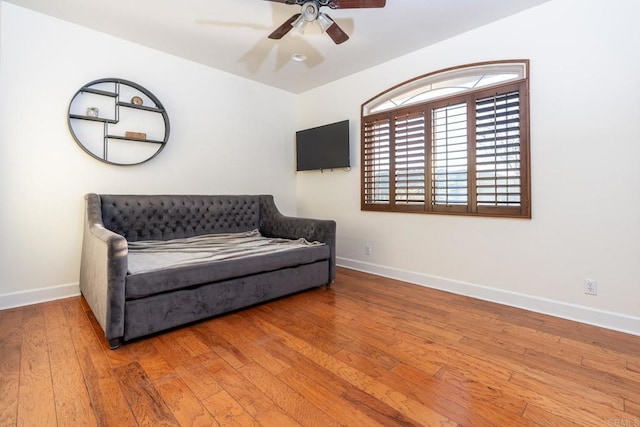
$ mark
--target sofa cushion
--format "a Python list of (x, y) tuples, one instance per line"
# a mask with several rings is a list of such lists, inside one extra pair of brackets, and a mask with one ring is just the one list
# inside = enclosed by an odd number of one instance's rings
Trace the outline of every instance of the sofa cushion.
[[(330, 249), (328, 245), (317, 245), (264, 255), (186, 265), (159, 270), (127, 275), (125, 285), (125, 299), (134, 299), (224, 280), (252, 275), (300, 265), (308, 264), (330, 258)], [(327, 271), (327, 282), (329, 282), (329, 275)]]

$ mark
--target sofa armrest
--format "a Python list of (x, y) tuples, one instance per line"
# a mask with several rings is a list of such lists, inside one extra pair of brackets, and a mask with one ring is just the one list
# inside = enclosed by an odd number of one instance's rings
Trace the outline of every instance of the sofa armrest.
[(272, 195), (260, 195), (260, 231), (264, 236), (292, 239), (304, 238), (309, 241), (317, 241), (322, 242), (328, 245), (330, 249), (329, 283), (333, 281), (335, 277), (336, 251), (336, 223), (332, 220), (325, 220), (291, 217), (282, 215), (277, 208)]
[(112, 348), (116, 348), (124, 335), (125, 281), (128, 266), (127, 261), (128, 248), (126, 238), (107, 229), (103, 224), (100, 195), (88, 193), (85, 197), (85, 212), (80, 274), (80, 289), (95, 316), (105, 333), (107, 339)]

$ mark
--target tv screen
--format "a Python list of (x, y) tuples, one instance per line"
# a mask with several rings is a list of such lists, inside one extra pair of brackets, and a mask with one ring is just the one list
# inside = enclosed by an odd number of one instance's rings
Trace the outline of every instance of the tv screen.
[(297, 171), (340, 168), (346, 168), (350, 167), (349, 145), (349, 120), (338, 122), (296, 132), (296, 141)]

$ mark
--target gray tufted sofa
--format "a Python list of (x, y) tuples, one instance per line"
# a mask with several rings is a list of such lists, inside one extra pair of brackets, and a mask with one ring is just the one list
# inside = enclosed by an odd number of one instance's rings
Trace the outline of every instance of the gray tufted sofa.
[[(206, 196), (184, 195), (109, 195), (87, 194), (85, 198), (85, 218), (80, 277), (80, 289), (103, 330), (111, 348), (116, 348), (126, 341), (314, 287), (330, 284), (335, 276), (335, 221), (285, 217), (278, 210), (271, 195), (216, 195)], [(133, 274), (128, 274), (128, 241), (177, 239), (207, 234), (242, 232), (257, 229), (265, 236), (320, 241), (326, 244), (252, 257), (208, 262)]]

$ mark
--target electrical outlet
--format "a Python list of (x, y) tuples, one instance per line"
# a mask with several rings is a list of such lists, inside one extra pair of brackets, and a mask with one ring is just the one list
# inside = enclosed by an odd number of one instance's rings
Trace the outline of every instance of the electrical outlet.
[(593, 295), (597, 295), (597, 281), (588, 279), (585, 279), (584, 284), (584, 293), (586, 294)]
[(372, 246), (370, 245), (365, 245), (364, 250), (365, 255), (372, 255)]

